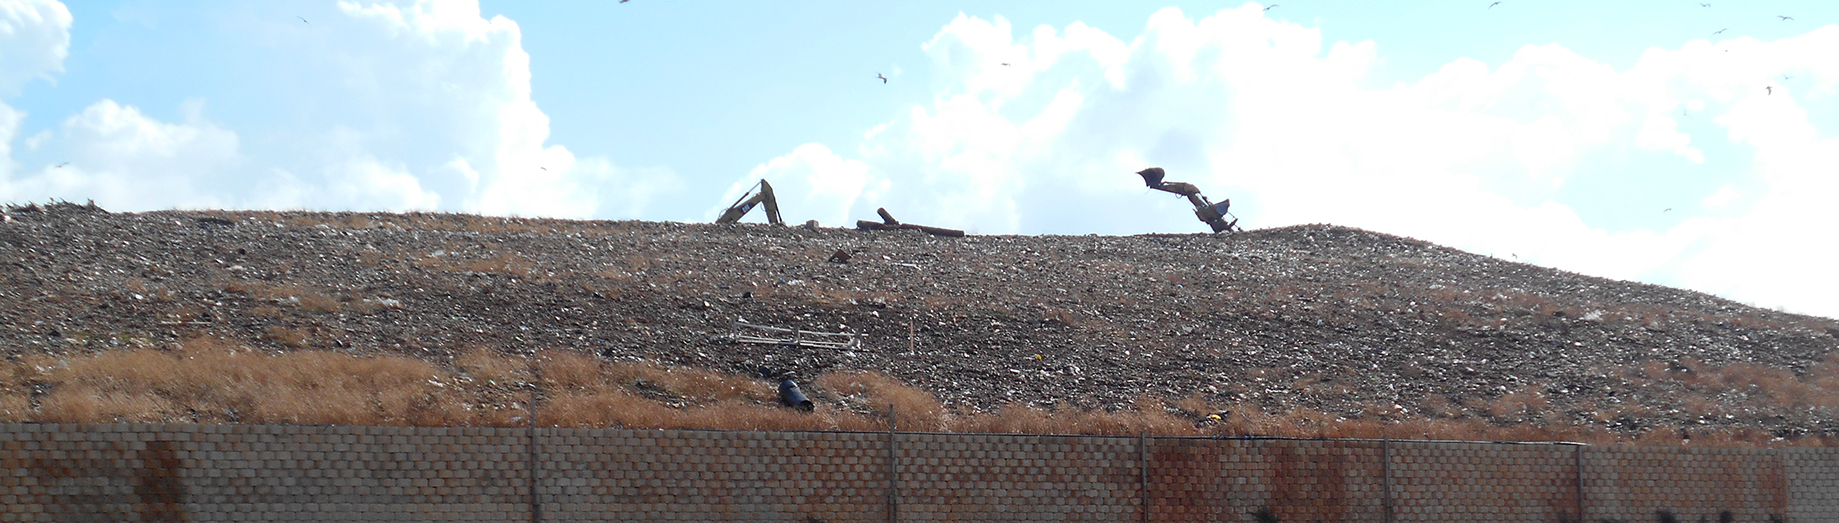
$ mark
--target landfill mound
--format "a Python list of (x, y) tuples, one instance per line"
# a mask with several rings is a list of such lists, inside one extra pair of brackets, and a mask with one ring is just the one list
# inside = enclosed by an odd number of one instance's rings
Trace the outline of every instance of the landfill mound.
[[(410, 356), (444, 366), (481, 349), (511, 354), (560, 349), (614, 361), (701, 368), (750, 377), (766, 369), (801, 380), (835, 371), (874, 370), (928, 391), (957, 412), (991, 411), (1007, 405), (1114, 410), (1153, 400), (1253, 406), (1272, 413), (1309, 411), (1340, 420), (1467, 419), (1497, 424), (1570, 424), (1623, 433), (1743, 428), (1781, 438), (1833, 437), (1839, 409), (1839, 321), (1751, 307), (1696, 292), (1577, 275), (1353, 228), (1311, 225), (1224, 234), (936, 237), (920, 231), (502, 218), (449, 214), (193, 211), (111, 213), (87, 204), (7, 206), (0, 234), (0, 345), (10, 362), (37, 355), (72, 356), (125, 349), (175, 347), (190, 339), (219, 339), (270, 352), (316, 350)], [(859, 346), (774, 345), (735, 342), (735, 323), (858, 335)], [(806, 384), (815, 400), (834, 397)]]

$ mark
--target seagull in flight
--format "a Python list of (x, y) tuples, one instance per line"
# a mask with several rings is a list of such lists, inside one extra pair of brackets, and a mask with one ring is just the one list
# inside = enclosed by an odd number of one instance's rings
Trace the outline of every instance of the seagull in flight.
[(1012, 64), (1005, 62), (1000, 64), (1003, 66), (1009, 66)]
[(59, 169), (64, 167), (70, 164), (70, 162), (65, 162), (54, 166), (54, 169)]
[(1772, 86), (1765, 86), (1765, 90), (1767, 94), (1772, 95)]
[(878, 78), (885, 84), (889, 81), (886, 77), (879, 73), (877, 73), (877, 78)]
[(1490, 9), (1495, 6), (1499, 5), (1503, 2), (1500, 1), (1496, 1), (1492, 3), (1487, 7)]
[(1723, 28), (1713, 33), (1714, 36), (1722, 33), (1728, 30), (1728, 28)]
[(1702, 7), (1709, 7), (1712, 5), (1708, 3), (1700, 3), (1699, 5)]
[(1272, 4), (1272, 5), (1264, 7), (1263, 9), (1264, 11), (1268, 11), (1273, 8), (1278, 7), (1278, 4)]
[(297, 15), (296, 18), (300, 19), (304, 23), (310, 25), (310, 22), (306, 19), (304, 17), (300, 16)]
[(1793, 21), (1794, 19), (1793, 17), (1789, 16), (1782, 15), (1778, 15), (1778, 19), (1779, 18), (1783, 21)]
[(1668, 212), (1669, 212), (1673, 209), (1671, 208), (1667, 208), (1662, 211), (1663, 213)]

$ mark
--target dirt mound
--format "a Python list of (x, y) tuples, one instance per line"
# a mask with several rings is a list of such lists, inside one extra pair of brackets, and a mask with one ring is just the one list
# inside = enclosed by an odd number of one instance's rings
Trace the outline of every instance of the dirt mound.
[[(1312, 410), (1329, 418), (1379, 420), (1447, 419), (1509, 424), (1570, 423), (1619, 431), (1748, 427), (1785, 437), (1833, 434), (1839, 402), (1839, 368), (1831, 362), (1839, 321), (1763, 310), (1694, 292), (1589, 277), (1461, 252), (1415, 240), (1343, 227), (1313, 225), (1215, 235), (932, 237), (919, 232), (668, 223), (505, 219), (463, 215), (180, 211), (124, 214), (68, 203), (7, 208), (0, 236), (0, 345), (9, 359), (167, 346), (198, 337), (232, 340), (268, 351), (310, 349), (407, 355), (445, 366), (476, 348), (512, 353), (561, 348), (616, 361), (640, 360), (750, 375), (764, 367), (805, 376), (856, 369), (881, 372), (933, 392), (953, 410), (992, 410), (1008, 404), (1116, 409), (1147, 398), (1256, 405), (1272, 413)], [(726, 337), (737, 321), (862, 335), (860, 350), (738, 345)], [(829, 261), (838, 250), (851, 254), (843, 264)]]

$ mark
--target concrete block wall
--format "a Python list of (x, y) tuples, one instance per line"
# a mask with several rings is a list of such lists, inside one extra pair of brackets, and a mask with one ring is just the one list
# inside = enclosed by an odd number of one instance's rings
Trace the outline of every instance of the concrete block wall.
[(104, 424), (94, 425), (7, 424), (0, 428), (0, 521), (485, 521), (508, 521), (528, 512), (529, 476), (528, 438), (516, 429), (313, 426)]
[(1788, 513), (1789, 491), (1779, 449), (1722, 449), (1659, 447), (1603, 447), (1582, 449), (1585, 515), (1591, 520), (1634, 521), (1655, 521), (1660, 510), (1670, 512), (1681, 521), (1718, 521), (1722, 512), (1729, 511), (1736, 521), (1768, 522), (1771, 516), (1782, 517)]
[(1150, 521), (1250, 521), (1249, 513), (1265, 508), (1284, 521), (1385, 522), (1383, 447), (1377, 442), (1260, 440), (1149, 439)]
[(1136, 521), (1142, 496), (1142, 456), (1137, 438), (1012, 435), (901, 434), (896, 437), (898, 502), (898, 521), (955, 522), (1013, 521), (1020, 522), (1103, 522)]
[(1578, 499), (1575, 446), (1431, 442), (1388, 442), (1388, 450), (1394, 509), (1398, 521), (1507, 521), (1544, 522), (1577, 521)]
[[(1585, 521), (1654, 521), (1663, 509), (1680, 521), (1717, 521), (1725, 510), (1738, 522), (1839, 522), (1839, 449), (1684, 449), (1429, 442), (1271, 440), (884, 433), (776, 433), (602, 429), (536, 429), (114, 424), (89, 425), (0, 424), (0, 521), (530, 521), (537, 506), (542, 521), (752, 521), (827, 522), (1114, 521), (1198, 522), (1251, 521), (1250, 512), (1267, 507), (1283, 521), (1408, 522), (1573, 522), (1581, 505)], [(532, 463), (538, 496), (531, 497)]]
[(613, 429), (538, 429), (542, 521), (766, 521), (807, 522), (887, 521), (887, 434), (856, 433), (668, 431)]
[(1789, 521), (1806, 522), (1839, 523), (1839, 448), (1791, 448), (1779, 450), (1787, 485), (1789, 503), (1786, 515)]

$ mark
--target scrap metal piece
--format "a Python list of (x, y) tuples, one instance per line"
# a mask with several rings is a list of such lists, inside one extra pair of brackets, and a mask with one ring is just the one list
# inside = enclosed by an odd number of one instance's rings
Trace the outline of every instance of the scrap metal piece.
[(814, 403), (805, 396), (795, 381), (789, 379), (785, 379), (779, 383), (779, 394), (782, 405), (806, 412), (810, 412), (814, 410)]
[(884, 208), (878, 208), (877, 212), (884, 221), (879, 223), (867, 220), (857, 220), (857, 229), (866, 231), (875, 230), (891, 230), (908, 229), (919, 230), (936, 236), (949, 237), (965, 237), (964, 231), (944, 228), (902, 223), (897, 220)]
[(737, 321), (732, 324), (734, 331), (730, 337), (738, 343), (797, 346), (815, 348), (840, 349), (855, 349), (860, 347), (860, 337), (854, 333), (834, 333), (781, 328), (754, 324)]

